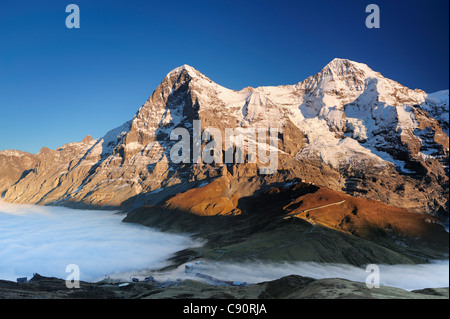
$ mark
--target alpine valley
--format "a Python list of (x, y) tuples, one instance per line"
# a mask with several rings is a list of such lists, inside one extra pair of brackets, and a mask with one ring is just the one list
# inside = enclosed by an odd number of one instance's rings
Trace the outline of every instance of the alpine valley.
[[(296, 84), (230, 90), (214, 82), (191, 66), (184, 65), (171, 71), (131, 119), (97, 139), (88, 136), (79, 142), (68, 143), (54, 150), (43, 147), (37, 155), (9, 149), (0, 152), (0, 198), (9, 203), (65, 206), (82, 209), (112, 209), (126, 212), (125, 222), (138, 223), (171, 232), (184, 232), (205, 240), (204, 246), (180, 251), (172, 259), (174, 267), (193, 260), (296, 262), (301, 261), (350, 264), (359, 267), (370, 263), (390, 264), (417, 264), (439, 259), (448, 259), (449, 187), (449, 90), (427, 93), (419, 89), (410, 89), (384, 76), (362, 63), (336, 58), (316, 74)], [(248, 155), (242, 163), (219, 161), (210, 164), (192, 161), (178, 164), (171, 160), (171, 149), (179, 141), (170, 137), (175, 128), (185, 128), (192, 136), (196, 119), (203, 129), (214, 128), (223, 133), (230, 128), (241, 134), (246, 145), (267, 143), (245, 133), (247, 128), (277, 130), (277, 170), (272, 174), (262, 174), (260, 169), (266, 166), (259, 157), (253, 162)], [(218, 146), (226, 152), (227, 144), (219, 140)]]

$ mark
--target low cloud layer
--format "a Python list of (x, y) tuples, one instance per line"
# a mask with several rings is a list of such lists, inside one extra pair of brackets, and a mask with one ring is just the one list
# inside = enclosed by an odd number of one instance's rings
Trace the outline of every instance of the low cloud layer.
[[(18, 277), (26, 276), (30, 278), (34, 273), (62, 278), (66, 278), (69, 274), (65, 272), (67, 264), (78, 264), (81, 272), (81, 280), (90, 281), (102, 280), (106, 276), (123, 280), (129, 280), (131, 276), (141, 278), (152, 274), (158, 280), (170, 280), (196, 278), (184, 273), (184, 264), (171, 272), (157, 273), (149, 271), (165, 265), (165, 260), (177, 251), (188, 247), (199, 246), (200, 242), (192, 240), (189, 236), (163, 233), (147, 227), (121, 222), (123, 215), (102, 211), (76, 210), (58, 207), (47, 207), (28, 205), (11, 205), (0, 201), (0, 279), (14, 280)], [(247, 263), (211, 262), (203, 261), (195, 267), (194, 272), (200, 272), (222, 280), (238, 281), (253, 283), (277, 279), (281, 277), (293, 274), (315, 278), (341, 278), (364, 282), (368, 274), (365, 269), (348, 265), (305, 262), (289, 263), (267, 263), (257, 262)], [(409, 290), (415, 289), (449, 286), (449, 261), (445, 260), (422, 265), (379, 265), (381, 285), (393, 286)]]
[[(194, 265), (192, 274), (198, 272), (209, 275), (221, 280), (238, 281), (250, 283), (255, 283), (272, 280), (293, 274), (319, 279), (328, 278), (342, 278), (365, 283), (367, 276), (371, 273), (367, 272), (365, 267), (361, 268), (349, 265), (341, 264), (332, 264), (308, 262), (284, 263), (264, 263), (260, 262), (244, 263), (235, 263), (219, 262), (209, 263), (205, 261), (200, 263), (200, 265)], [(429, 264), (409, 265), (378, 265), (380, 272), (380, 285), (396, 287), (408, 290), (427, 288), (449, 287), (449, 261), (447, 260), (433, 262)], [(184, 266), (172, 272), (162, 273), (156, 273), (155, 278), (162, 280), (181, 278), (193, 278), (192, 275), (187, 275), (184, 271)]]
[(0, 279), (14, 280), (18, 277), (26, 276), (30, 278), (34, 273), (62, 278), (66, 278), (69, 274), (65, 272), (67, 264), (77, 264), (80, 268), (81, 275), (80, 279), (86, 281), (95, 281), (113, 273), (137, 270), (145, 268), (156, 268), (164, 265), (167, 258), (177, 251), (185, 248), (200, 245), (188, 236), (162, 233), (150, 228), (134, 224), (130, 224), (121, 222), (124, 216), (104, 211), (75, 210), (61, 207), (47, 207), (27, 205), (13, 205), (0, 202)]

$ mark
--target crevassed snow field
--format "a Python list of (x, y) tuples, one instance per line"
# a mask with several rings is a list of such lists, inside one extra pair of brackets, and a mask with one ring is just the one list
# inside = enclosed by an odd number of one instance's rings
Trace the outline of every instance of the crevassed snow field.
[(143, 226), (121, 222), (124, 216), (107, 211), (78, 210), (60, 207), (48, 207), (28, 205), (12, 205), (0, 201), (0, 279), (14, 280), (19, 277), (32, 277), (33, 273), (67, 279), (66, 266), (70, 264), (75, 264), (79, 266), (81, 275), (80, 280), (87, 281), (94, 281), (103, 279), (107, 275), (128, 271), (140, 270), (144, 268), (156, 268), (165, 265), (165, 260), (177, 251), (189, 247), (197, 246), (202, 243), (195, 242), (187, 235), (168, 234)]
[[(98, 281), (108, 276), (122, 280), (129, 280), (131, 276), (139, 278), (147, 276), (150, 270), (155, 270), (166, 264), (165, 260), (177, 251), (188, 247), (201, 246), (202, 242), (193, 240), (187, 235), (182, 235), (163, 233), (151, 228), (121, 222), (124, 216), (108, 211), (77, 210), (59, 207), (8, 204), (0, 201), (0, 279), (15, 280), (19, 277), (30, 277), (35, 273), (67, 279), (66, 266), (70, 264), (78, 264), (81, 274), (80, 281)], [(363, 268), (359, 268), (349, 265), (323, 264), (308, 262), (286, 263), (262, 263), (258, 262), (244, 263), (214, 262), (203, 261), (197, 270), (220, 279), (253, 283), (277, 279), (288, 275), (295, 274), (319, 279), (336, 277), (363, 282), (368, 275)], [(449, 287), (449, 261), (445, 260), (423, 265), (380, 265), (380, 284), (397, 287), (409, 290), (424, 288)], [(157, 280), (174, 280), (178, 278), (192, 278), (184, 273), (184, 264), (176, 269), (165, 273), (151, 272)]]

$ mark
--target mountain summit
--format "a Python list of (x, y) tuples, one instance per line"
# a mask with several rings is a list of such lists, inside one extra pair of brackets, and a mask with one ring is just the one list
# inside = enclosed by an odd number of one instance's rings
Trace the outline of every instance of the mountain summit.
[[(247, 179), (246, 189), (240, 189), (240, 196), (248, 195), (270, 182), (280, 182), (296, 178), (355, 196), (378, 200), (384, 203), (424, 213), (448, 216), (448, 118), (439, 114), (448, 111), (448, 90), (430, 94), (418, 89), (413, 90), (381, 75), (364, 64), (344, 59), (334, 59), (316, 74), (296, 84), (231, 90), (215, 83), (191, 66), (183, 65), (169, 72), (147, 101), (140, 107), (133, 118), (98, 139), (88, 139), (26, 157), (14, 156), (7, 152), (0, 152), (1, 172), (12, 172), (11, 167), (21, 167), (19, 172), (5, 174), (0, 193), (5, 200), (17, 203), (28, 203), (110, 207), (155, 203), (165, 196), (207, 183), (216, 178), (225, 176), (228, 180), (223, 186), (233, 192), (233, 187)], [(278, 129), (278, 169), (275, 175), (256, 177), (260, 162), (231, 163), (195, 164), (186, 163), (176, 164), (170, 160), (171, 149), (177, 141), (169, 138), (174, 128), (184, 128), (192, 134), (194, 121), (199, 121), (202, 129), (215, 128), (223, 133), (227, 128), (243, 132), (249, 128)], [(257, 140), (247, 136), (245, 142), (259, 145)], [(231, 212), (235, 206), (232, 202), (224, 209)]]

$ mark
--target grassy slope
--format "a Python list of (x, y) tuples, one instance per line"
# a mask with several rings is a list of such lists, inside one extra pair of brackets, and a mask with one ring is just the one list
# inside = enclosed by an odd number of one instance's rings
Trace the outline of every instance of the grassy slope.
[[(422, 263), (429, 259), (444, 258), (448, 250), (448, 234), (438, 225), (426, 222), (423, 215), (413, 213), (377, 202), (356, 198), (340, 193), (306, 184), (300, 183), (285, 188), (273, 187), (256, 195), (236, 199), (236, 193), (228, 192), (220, 179), (217, 184), (212, 183), (204, 187), (176, 195), (159, 205), (139, 208), (128, 214), (124, 221), (135, 222), (169, 231), (194, 233), (196, 237), (206, 239), (207, 243), (203, 247), (180, 253), (174, 259), (178, 264), (199, 257), (215, 260), (243, 260), (254, 259), (270, 261), (308, 261), (338, 263), (346, 263), (359, 266), (371, 263), (395, 264), (402, 263)], [(215, 197), (223, 201), (227, 196), (232, 199), (235, 215), (206, 214), (202, 216), (197, 209), (203, 204), (210, 203)], [(308, 209), (343, 200), (345, 203), (310, 211), (308, 217), (303, 212)], [(421, 235), (423, 240), (416, 240)], [(195, 213), (190, 208), (194, 207)]]

